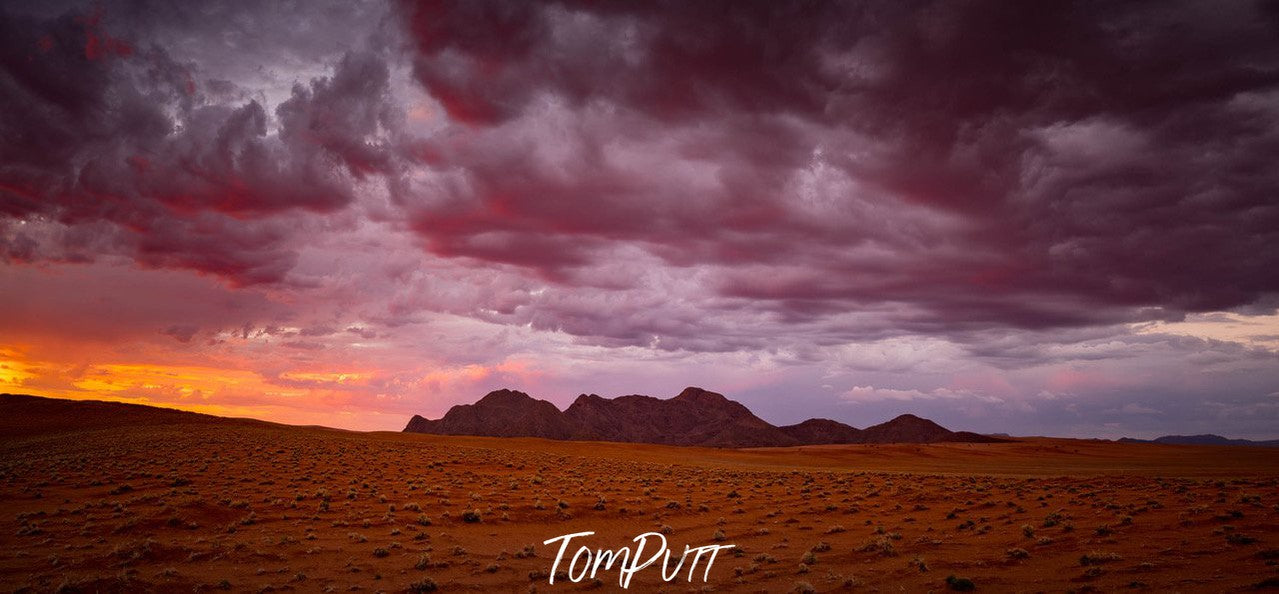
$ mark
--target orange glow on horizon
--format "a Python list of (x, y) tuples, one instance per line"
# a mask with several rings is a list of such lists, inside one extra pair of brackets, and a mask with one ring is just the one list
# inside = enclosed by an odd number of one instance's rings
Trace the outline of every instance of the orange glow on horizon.
[(77, 400), (97, 400), (132, 403), (228, 417), (245, 417), (288, 424), (321, 425), (352, 430), (399, 430), (412, 414), (425, 413), (452, 403), (440, 401), (448, 393), (473, 394), (477, 384), (491, 378), (495, 372), (518, 376), (536, 376), (519, 362), (506, 362), (492, 366), (472, 365), (427, 368), (397, 373), (376, 369), (362, 369), (348, 361), (340, 368), (326, 368), (324, 364), (313, 362), (292, 370), (266, 373), (252, 369), (252, 364), (264, 364), (258, 357), (239, 364), (233, 361), (215, 361), (222, 366), (162, 362), (159, 356), (142, 361), (122, 361), (85, 364), (58, 361), (34, 360), (25, 346), (0, 346), (0, 391)]

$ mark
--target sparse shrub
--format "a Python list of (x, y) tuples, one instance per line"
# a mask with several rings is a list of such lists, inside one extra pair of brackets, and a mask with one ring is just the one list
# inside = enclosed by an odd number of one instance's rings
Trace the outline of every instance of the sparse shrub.
[(976, 589), (975, 583), (971, 579), (963, 577), (958, 577), (952, 574), (945, 579), (948, 588), (954, 591), (971, 591)]
[(1099, 565), (1120, 560), (1123, 558), (1116, 553), (1111, 552), (1105, 553), (1101, 553), (1095, 551), (1085, 554), (1080, 557), (1080, 565), (1084, 566)]
[(1232, 532), (1226, 535), (1226, 540), (1229, 544), (1242, 545), (1252, 544), (1256, 542), (1256, 539), (1242, 534)]
[(430, 578), (422, 578), (424, 579), (411, 583), (408, 587), (408, 591), (412, 593), (423, 593), (436, 591), (438, 588), (437, 584)]
[(896, 556), (897, 553), (891, 539), (884, 537), (879, 537), (871, 540), (858, 549), (859, 552), (872, 552), (877, 553), (883, 556)]

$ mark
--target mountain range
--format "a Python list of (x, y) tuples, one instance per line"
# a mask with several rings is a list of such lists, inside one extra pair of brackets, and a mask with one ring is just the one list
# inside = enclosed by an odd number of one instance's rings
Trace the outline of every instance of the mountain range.
[(974, 433), (951, 431), (927, 419), (905, 414), (884, 423), (861, 429), (828, 419), (812, 419), (793, 425), (775, 426), (759, 418), (743, 405), (717, 393), (690, 386), (673, 398), (663, 399), (641, 395), (606, 398), (593, 394), (582, 394), (563, 412), (548, 401), (535, 399), (522, 392), (506, 389), (491, 392), (473, 404), (453, 406), (441, 419), (430, 420), (414, 415), (403, 431), (432, 434), (507, 437), (534, 437), (562, 440), (582, 440), (718, 447), (749, 447), (873, 443), (998, 442), (1006, 440)]
[(1219, 445), (1273, 447), (1279, 447), (1279, 440), (1272, 440), (1258, 441), (1243, 439), (1232, 439), (1213, 434), (1202, 434), (1200, 435), (1171, 435), (1163, 436), (1150, 440), (1144, 440), (1125, 437), (1117, 440), (1121, 443), (1152, 443), (1178, 445)]

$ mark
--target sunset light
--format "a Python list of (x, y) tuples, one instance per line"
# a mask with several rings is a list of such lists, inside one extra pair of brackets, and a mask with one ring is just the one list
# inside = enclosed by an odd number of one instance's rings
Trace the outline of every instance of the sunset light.
[(1229, 592), (1279, 588), (1279, 1), (1269, 0), (1119, 2), (980, 0), (239, 0), (0, 0), (0, 535), (0, 590), (23, 592), (535, 592), (556, 591)]

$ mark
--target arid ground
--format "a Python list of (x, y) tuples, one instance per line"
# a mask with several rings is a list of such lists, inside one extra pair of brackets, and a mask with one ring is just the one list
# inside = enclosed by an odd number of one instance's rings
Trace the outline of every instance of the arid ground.
[(8, 398), (0, 410), (0, 591), (389, 591), (618, 591), (616, 570), (574, 584), (561, 577), (547, 584), (557, 547), (540, 544), (561, 534), (595, 531), (583, 544), (617, 549), (642, 532), (661, 531), (673, 547), (736, 544), (716, 560), (708, 577), (662, 582), (657, 565), (635, 574), (630, 591), (903, 591), (1082, 592), (1086, 591), (1223, 592), (1279, 585), (1279, 449), (1173, 446), (1048, 439), (999, 444), (838, 446), (737, 450), (388, 433), (357, 433), (112, 406)]

